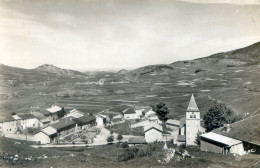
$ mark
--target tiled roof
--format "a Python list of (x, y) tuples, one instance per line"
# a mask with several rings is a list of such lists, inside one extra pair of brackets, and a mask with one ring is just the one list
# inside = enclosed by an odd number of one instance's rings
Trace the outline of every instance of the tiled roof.
[(195, 101), (195, 99), (192, 93), (191, 97), (187, 110), (187, 112), (195, 112), (199, 111), (199, 110)]
[(152, 122), (149, 123), (149, 124), (144, 127), (144, 132), (146, 132), (152, 129), (159, 130), (157, 131), (163, 132), (162, 126), (156, 123)]
[(180, 125), (180, 121), (179, 120), (175, 120), (169, 119), (171, 120), (167, 120), (166, 123), (166, 124), (171, 125), (179, 126)]
[(40, 131), (42, 132), (49, 136), (57, 133), (57, 131), (53, 128), (50, 126), (49, 126), (45, 128)]
[(212, 132), (225, 136), (239, 140), (255, 144), (260, 145), (260, 114), (257, 115), (253, 116), (252, 116), (243, 120), (230, 124), (230, 128), (231, 128), (229, 132), (224, 131), (224, 129), (223, 127), (213, 130)]
[(94, 121), (95, 120), (97, 119), (93, 116), (89, 115), (86, 115), (78, 118), (74, 118), (73, 121), (78, 124), (87, 124)]
[(73, 125), (77, 125), (76, 124), (72, 119), (73, 118), (65, 118), (67, 119), (63, 119), (57, 122), (50, 125), (52, 127), (57, 130), (63, 129), (64, 128), (69, 127)]
[(62, 108), (58, 106), (54, 105), (56, 106), (52, 106), (51, 108), (45, 109), (51, 113), (55, 113), (62, 110)]
[(136, 113), (134, 109), (133, 108), (129, 108), (126, 110), (122, 112), (125, 114), (135, 114)]
[(31, 119), (35, 118), (35, 116), (31, 114), (27, 113), (25, 114), (18, 114), (16, 115), (22, 119), (22, 120)]

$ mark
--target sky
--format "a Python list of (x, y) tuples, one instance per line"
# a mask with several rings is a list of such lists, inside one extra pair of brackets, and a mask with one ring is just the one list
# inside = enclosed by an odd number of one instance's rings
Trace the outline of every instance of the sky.
[(12, 66), (30, 69), (45, 64), (52, 64), (59, 67), (84, 71), (91, 70), (109, 70), (132, 69), (147, 65), (156, 64), (168, 64), (181, 60), (188, 60), (208, 56), (215, 53), (227, 51), (247, 46), (256, 42), (260, 41), (260, 0), (155, 0), (43, 0), (0, 0), (0, 63), (7, 65)]

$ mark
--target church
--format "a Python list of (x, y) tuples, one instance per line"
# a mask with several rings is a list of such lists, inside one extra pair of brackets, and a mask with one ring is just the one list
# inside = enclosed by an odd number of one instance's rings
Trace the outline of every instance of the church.
[(186, 111), (185, 117), (179, 120), (168, 120), (166, 123), (166, 128), (172, 130), (171, 133), (173, 137), (174, 143), (178, 145), (184, 144), (187, 146), (197, 145), (195, 141), (196, 141), (196, 139), (198, 132), (203, 133), (205, 133), (205, 128), (201, 127), (200, 122), (200, 111), (197, 105), (193, 94), (192, 94), (190, 99), (189, 104)]

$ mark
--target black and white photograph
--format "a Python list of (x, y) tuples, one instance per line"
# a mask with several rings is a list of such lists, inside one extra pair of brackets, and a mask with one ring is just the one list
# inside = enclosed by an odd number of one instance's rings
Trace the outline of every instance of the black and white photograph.
[(145, 168), (260, 168), (260, 0), (0, 0), (0, 168)]

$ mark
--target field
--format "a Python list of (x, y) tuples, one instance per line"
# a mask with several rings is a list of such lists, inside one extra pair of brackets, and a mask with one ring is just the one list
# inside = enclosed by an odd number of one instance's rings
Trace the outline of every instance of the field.
[(34, 160), (36, 161), (31, 161), (23, 162), (23, 164), (13, 164), (9, 163), (5, 160), (0, 159), (0, 167), (38, 167), (41, 165), (40, 167), (171, 167), (182, 168), (189, 167), (200, 168), (213, 167), (222, 168), (226, 167), (235, 168), (246, 167), (248, 166), (260, 158), (258, 155), (254, 155), (250, 154), (242, 156), (226, 155), (217, 154), (200, 152), (197, 148), (186, 148), (190, 155), (194, 157), (180, 161), (176, 161), (172, 160), (169, 164), (161, 164), (156, 160), (160, 159), (163, 146), (163, 144), (155, 144), (155, 151), (153, 151), (151, 157), (146, 157), (130, 160), (126, 162), (118, 162), (117, 160), (118, 156), (122, 154), (125, 149), (119, 147), (115, 144), (111, 145), (99, 146), (91, 148), (84, 148), (42, 149), (36, 149), (32, 148), (27, 145), (22, 145), (17, 152), (18, 147), (14, 146), (15, 141), (1, 138), (2, 143), (1, 148), (7, 152), (12, 155), (18, 154), (20, 156), (26, 157), (33, 156), (33, 158), (37, 158), (43, 156), (43, 155), (48, 157)]

